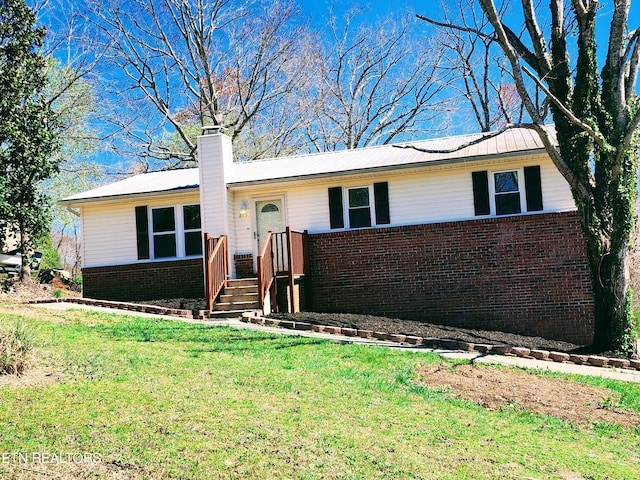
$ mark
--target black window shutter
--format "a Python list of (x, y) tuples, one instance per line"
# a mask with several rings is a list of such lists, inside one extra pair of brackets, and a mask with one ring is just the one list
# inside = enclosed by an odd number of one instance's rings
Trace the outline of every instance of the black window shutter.
[(524, 168), (525, 187), (527, 211), (539, 211), (543, 210), (543, 206), (541, 182), (540, 166), (532, 166)]
[(476, 216), (483, 215), (489, 215), (490, 213), (489, 193), (488, 176), (488, 171), (480, 171), (478, 172), (472, 172), (473, 193), (474, 199), (474, 210)]
[(328, 189), (329, 202), (330, 218), (330, 228), (333, 229), (340, 228), (344, 228), (343, 198), (342, 193), (342, 187), (333, 187)]
[(381, 182), (379, 183), (374, 183), (374, 196), (375, 208), (376, 224), (379, 225), (389, 224), (390, 222), (389, 206), (388, 187), (388, 182)]
[(148, 211), (147, 206), (139, 206), (135, 208), (136, 226), (137, 248), (138, 258), (139, 260), (150, 259), (149, 237), (148, 224)]

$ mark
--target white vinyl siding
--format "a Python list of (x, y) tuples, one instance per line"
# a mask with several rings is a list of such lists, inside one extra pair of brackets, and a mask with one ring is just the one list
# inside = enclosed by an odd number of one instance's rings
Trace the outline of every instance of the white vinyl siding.
[(309, 184), (266, 186), (257, 185), (239, 188), (233, 193), (236, 251), (246, 253), (253, 251), (253, 229), (251, 217), (256, 213), (250, 210), (249, 217), (240, 218), (240, 207), (244, 201), (253, 206), (253, 198), (285, 197), (285, 223), (297, 231), (307, 230), (312, 233), (330, 231), (329, 217), (328, 188), (340, 186), (345, 190), (382, 181), (388, 182), (389, 194), (390, 225), (400, 225), (470, 220), (475, 218), (471, 171), (485, 168), (492, 171), (522, 170), (525, 166), (537, 165), (541, 166), (541, 176), (544, 212), (571, 210), (575, 207), (568, 185), (548, 158), (543, 155), (534, 155), (515, 161), (504, 161), (491, 165), (484, 164), (415, 170), (394, 171), (354, 177), (346, 176), (317, 180)]
[(149, 197), (139, 197), (122, 201), (113, 200), (93, 203), (82, 207), (83, 250), (84, 250), (83, 266), (87, 267), (135, 263), (139, 262), (137, 255), (135, 206), (161, 207), (169, 205), (198, 204), (200, 200), (198, 194), (191, 193), (186, 195), (164, 195)]
[[(395, 170), (355, 175), (336, 176), (319, 179), (237, 187), (231, 185), (227, 191), (228, 204), (226, 210), (219, 198), (207, 197), (205, 203), (200, 201), (198, 193), (141, 196), (135, 199), (100, 201), (81, 206), (84, 238), (84, 267), (137, 263), (135, 206), (145, 205), (149, 207), (200, 203), (203, 222), (202, 231), (217, 235), (212, 226), (204, 224), (226, 216), (229, 222), (229, 240), (230, 266), (233, 267), (233, 253), (254, 253), (255, 201), (259, 199), (283, 198), (285, 224), (298, 231), (307, 230), (312, 233), (330, 231), (329, 216), (328, 187), (351, 188), (381, 182), (388, 182), (390, 226), (475, 219), (471, 172), (479, 170), (502, 171), (521, 169), (526, 166), (539, 165), (541, 169), (541, 178), (544, 212), (571, 210), (575, 207), (568, 185), (547, 156), (539, 154), (516, 159), (428, 167), (417, 169)], [(240, 214), (240, 207), (246, 200), (249, 214), (243, 218)], [(209, 176), (207, 181), (220, 182), (222, 178)], [(223, 209), (226, 215), (219, 215)]]

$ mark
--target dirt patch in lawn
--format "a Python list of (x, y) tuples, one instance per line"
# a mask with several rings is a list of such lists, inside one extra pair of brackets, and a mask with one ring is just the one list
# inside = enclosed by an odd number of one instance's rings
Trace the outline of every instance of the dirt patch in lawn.
[(450, 390), (453, 396), (475, 403), (493, 411), (521, 410), (541, 415), (546, 415), (581, 424), (597, 422), (640, 428), (640, 416), (632, 412), (616, 407), (620, 396), (609, 389), (581, 384), (569, 381), (551, 378), (511, 369), (486, 367), (470, 364), (436, 364), (421, 366), (417, 371), (419, 378), (416, 384), (429, 388), (439, 388)]
[(21, 375), (0, 375), (0, 387), (5, 386), (10, 386), (23, 387), (41, 385), (49, 385), (63, 380), (63, 373), (49, 366), (44, 367), (35, 367), (26, 371)]
[(497, 345), (505, 344), (533, 349), (540, 349), (564, 352), (571, 352), (580, 350), (582, 346), (567, 342), (497, 331), (483, 330), (453, 327), (420, 322), (411, 320), (404, 320), (368, 315), (346, 314), (333, 314), (305, 312), (295, 314), (275, 313), (270, 317), (324, 325), (332, 325), (343, 327), (385, 332), (395, 334), (413, 335), (425, 338), (435, 338), (459, 340), (474, 343), (481, 343)]

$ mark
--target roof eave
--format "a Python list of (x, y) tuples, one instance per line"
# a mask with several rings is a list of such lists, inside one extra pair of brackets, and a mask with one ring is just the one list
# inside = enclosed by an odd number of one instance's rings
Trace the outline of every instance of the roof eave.
[(199, 191), (199, 185), (195, 186), (181, 187), (168, 190), (144, 192), (140, 192), (124, 194), (82, 198), (76, 199), (62, 199), (57, 202), (59, 205), (71, 207), (75, 205), (101, 202), (105, 201), (122, 200), (153, 196), (172, 195), (170, 194), (197, 192)]

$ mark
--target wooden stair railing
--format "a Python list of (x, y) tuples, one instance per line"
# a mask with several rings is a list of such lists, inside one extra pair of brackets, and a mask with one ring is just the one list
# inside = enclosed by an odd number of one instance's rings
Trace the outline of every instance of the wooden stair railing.
[(220, 292), (227, 284), (228, 269), (227, 238), (225, 235), (216, 238), (207, 233), (204, 234), (205, 256), (205, 290), (207, 309), (212, 312), (214, 302)]
[(288, 283), (290, 287), (289, 304), (289, 312), (296, 313), (299, 304), (296, 300), (295, 276), (304, 276), (308, 271), (309, 258), (308, 257), (308, 231), (302, 232), (292, 231), (289, 226), (286, 229), (287, 247), (288, 267), (287, 271), (288, 275)]
[(276, 290), (276, 272), (274, 262), (275, 258), (273, 244), (273, 235), (270, 230), (266, 236), (263, 246), (257, 259), (257, 268), (259, 291), (259, 306), (263, 310), (266, 295), (269, 291), (271, 299), (271, 308), (277, 311)]
[(300, 232), (294, 231), (287, 227), (285, 232), (274, 233), (268, 232), (257, 260), (260, 308), (262, 308), (268, 291), (271, 296), (271, 307), (277, 312), (276, 285), (276, 278), (279, 274), (286, 277), (291, 293), (289, 297), (289, 311), (295, 313), (297, 304), (295, 290), (295, 278), (306, 275), (309, 269), (308, 246), (308, 232)]

